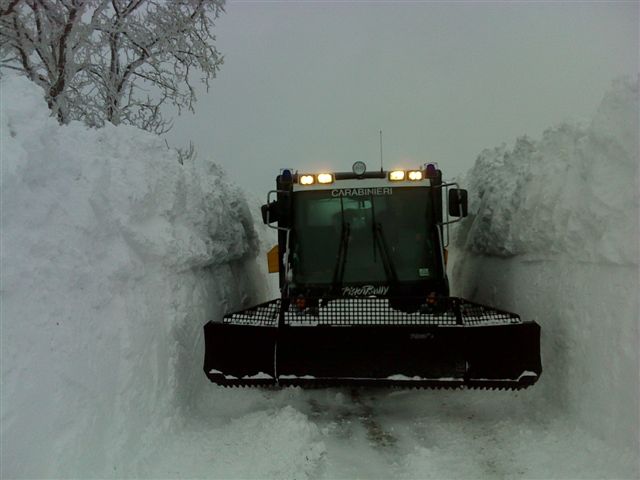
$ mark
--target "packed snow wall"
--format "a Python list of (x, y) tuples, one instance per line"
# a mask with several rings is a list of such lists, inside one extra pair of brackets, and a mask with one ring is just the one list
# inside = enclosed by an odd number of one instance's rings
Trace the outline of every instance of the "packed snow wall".
[(2, 176), (1, 321), (1, 430), (2, 477), (109, 477), (126, 475), (129, 465), (154, 438), (172, 431), (181, 409), (190, 409), (206, 381), (200, 366), (203, 358), (202, 325), (211, 318), (220, 318), (225, 310), (264, 300), (263, 278), (254, 259), (259, 240), (247, 204), (239, 190), (228, 182), (218, 167), (199, 158), (180, 164), (176, 155), (158, 137), (128, 126), (89, 129), (76, 122), (62, 127), (51, 117), (38, 87), (19, 77), (2, 78), (1, 141)]
[(637, 449), (639, 429), (639, 277), (638, 82), (619, 78), (605, 96), (590, 124), (584, 126), (562, 125), (545, 131), (541, 139), (519, 138), (512, 150), (504, 146), (482, 152), (463, 183), (469, 188), (470, 213), (457, 230), (454, 243), (458, 251), (452, 282), (460, 295), (517, 312), (525, 319), (537, 321), (542, 327), (543, 376), (535, 388), (537, 401), (549, 403), (576, 417), (579, 423), (614, 446)]

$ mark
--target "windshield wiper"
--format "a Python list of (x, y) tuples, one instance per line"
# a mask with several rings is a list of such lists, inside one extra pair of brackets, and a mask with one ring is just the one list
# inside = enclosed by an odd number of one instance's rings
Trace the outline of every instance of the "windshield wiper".
[(384, 269), (388, 281), (393, 284), (398, 282), (397, 274), (394, 263), (384, 236), (382, 224), (374, 221), (373, 228), (374, 241), (376, 242), (380, 251)]
[(332, 289), (335, 293), (341, 284), (344, 276), (350, 233), (350, 224), (343, 221), (341, 231), (340, 242), (332, 279)]
[(370, 195), (371, 207), (372, 232), (374, 247), (373, 251), (374, 257), (374, 263), (375, 259), (376, 244), (380, 250), (382, 260), (385, 273), (389, 282), (394, 284), (398, 282), (397, 274), (394, 263), (384, 236), (382, 224), (377, 221), (375, 213), (375, 204), (373, 195)]

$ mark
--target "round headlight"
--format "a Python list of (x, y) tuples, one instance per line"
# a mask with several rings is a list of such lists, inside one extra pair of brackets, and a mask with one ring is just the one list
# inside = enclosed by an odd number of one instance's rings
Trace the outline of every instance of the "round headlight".
[(353, 164), (352, 169), (353, 173), (358, 176), (363, 176), (366, 171), (366, 164), (361, 161), (357, 161)]

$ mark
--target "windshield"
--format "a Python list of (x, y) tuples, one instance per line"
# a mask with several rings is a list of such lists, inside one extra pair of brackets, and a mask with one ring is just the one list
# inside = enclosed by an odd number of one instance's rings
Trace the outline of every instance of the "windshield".
[(413, 187), (386, 188), (383, 195), (347, 195), (354, 190), (337, 190), (296, 192), (294, 219), (295, 224), (292, 251), (292, 265), (295, 284), (332, 284), (338, 271), (342, 284), (362, 284), (402, 282), (411, 282), (434, 277), (437, 273), (435, 266), (435, 240), (430, 202), (427, 188)]

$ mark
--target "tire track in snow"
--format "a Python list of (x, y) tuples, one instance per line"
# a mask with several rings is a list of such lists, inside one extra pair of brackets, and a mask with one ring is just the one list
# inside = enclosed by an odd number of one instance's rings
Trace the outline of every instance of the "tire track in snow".
[(323, 434), (327, 450), (323, 471), (318, 478), (396, 478), (398, 471), (398, 458), (400, 454), (397, 448), (398, 440), (394, 432), (382, 423), (375, 407), (376, 393), (370, 394), (370, 389), (330, 390), (326, 396), (315, 392), (307, 398), (308, 418), (318, 424)]

